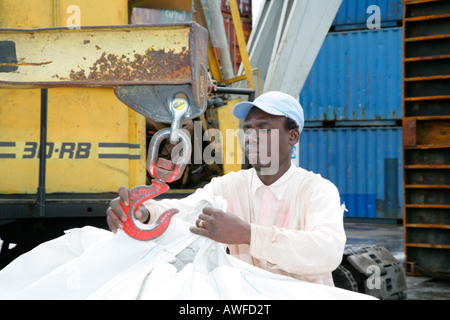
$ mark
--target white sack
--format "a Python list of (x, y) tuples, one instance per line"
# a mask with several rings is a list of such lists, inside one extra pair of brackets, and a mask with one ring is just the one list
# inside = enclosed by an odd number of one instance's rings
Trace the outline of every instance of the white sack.
[(42, 244), (29, 252), (19, 257), (0, 272), (0, 299), (205, 299), (373, 299), (373, 297), (333, 287), (309, 283), (269, 272), (246, 263), (226, 254), (225, 245), (189, 232), (189, 226), (194, 223), (204, 206), (211, 205), (224, 210), (226, 204), (222, 199), (213, 204), (202, 202), (192, 212), (185, 214), (180, 213), (174, 216), (166, 232), (161, 236), (151, 241), (140, 241), (130, 237), (120, 230), (115, 234), (105, 230), (92, 227), (85, 227), (68, 231), (65, 235)]

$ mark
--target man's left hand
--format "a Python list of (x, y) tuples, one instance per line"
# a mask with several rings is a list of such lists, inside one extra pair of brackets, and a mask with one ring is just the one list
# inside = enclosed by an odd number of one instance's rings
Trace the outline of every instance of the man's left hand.
[(241, 219), (230, 213), (225, 212), (221, 210), (210, 207), (205, 207), (202, 214), (199, 215), (199, 218), (196, 222), (196, 227), (192, 226), (189, 230), (196, 234), (201, 235), (222, 243), (231, 244), (250, 244), (250, 225)]

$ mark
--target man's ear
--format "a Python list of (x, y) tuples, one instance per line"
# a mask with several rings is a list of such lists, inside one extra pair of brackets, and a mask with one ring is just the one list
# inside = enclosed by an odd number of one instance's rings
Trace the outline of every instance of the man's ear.
[(291, 129), (289, 132), (289, 144), (293, 146), (298, 142), (300, 137), (300, 133), (298, 129)]

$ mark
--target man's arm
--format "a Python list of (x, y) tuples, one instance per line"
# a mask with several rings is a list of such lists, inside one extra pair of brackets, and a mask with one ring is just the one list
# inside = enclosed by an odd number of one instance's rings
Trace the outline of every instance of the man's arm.
[[(222, 196), (221, 192), (222, 177), (216, 178), (203, 188), (197, 189), (193, 194), (181, 199), (166, 199), (158, 200), (152, 199), (143, 203), (136, 212), (135, 216), (140, 222), (150, 224), (156, 221), (163, 212), (169, 209), (178, 209), (182, 213), (190, 213), (201, 200), (206, 200), (214, 204), (216, 196)], [(119, 190), (119, 196), (111, 201), (106, 213), (107, 213), (107, 222), (111, 231), (115, 232), (119, 229), (123, 229), (127, 216), (122, 207), (121, 204), (127, 205), (129, 197), (129, 189), (122, 187)]]

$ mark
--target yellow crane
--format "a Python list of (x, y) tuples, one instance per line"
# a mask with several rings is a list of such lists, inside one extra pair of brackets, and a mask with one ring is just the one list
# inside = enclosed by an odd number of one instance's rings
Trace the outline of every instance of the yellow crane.
[[(146, 116), (166, 123), (172, 120), (164, 107), (163, 96), (154, 88), (163, 86), (167, 95), (174, 94), (168, 88), (178, 91), (184, 85), (185, 94), (191, 101), (187, 118), (199, 117), (204, 132), (214, 123), (221, 130), (239, 127), (239, 122), (229, 116), (232, 106), (240, 100), (225, 101), (225, 106), (216, 110), (208, 110), (214, 114), (208, 118), (206, 111), (206, 89), (209, 74), (219, 86), (219, 91), (225, 91), (224, 86), (246, 79), (246, 89), (233, 89), (238, 93), (254, 92), (253, 72), (250, 66), (236, 0), (229, 1), (245, 72), (243, 77), (224, 79), (220, 59), (207, 34), (205, 39), (201, 31), (209, 27), (201, 0), (156, 1), (118, 0), (99, 1), (77, 0), (38, 0), (34, 1), (0, 0), (0, 133), (0, 237), (3, 242), (2, 265), (30, 246), (54, 237), (68, 227), (89, 223), (104, 225), (105, 208), (120, 186), (134, 187), (148, 182), (146, 169), (147, 145)], [(153, 26), (130, 25), (133, 8), (145, 8), (191, 11), (194, 22)], [(240, 160), (220, 168), (220, 173), (240, 169), (243, 160), (239, 147), (231, 155)], [(139, 108), (140, 98), (145, 100), (146, 108)], [(9, 242), (18, 244), (15, 250), (9, 250)], [(180, 190), (182, 195), (191, 190)]]

